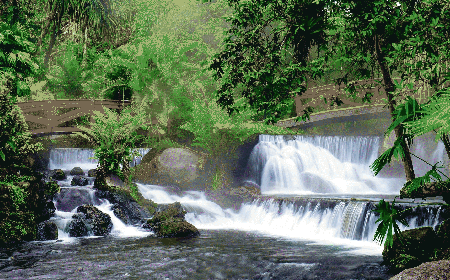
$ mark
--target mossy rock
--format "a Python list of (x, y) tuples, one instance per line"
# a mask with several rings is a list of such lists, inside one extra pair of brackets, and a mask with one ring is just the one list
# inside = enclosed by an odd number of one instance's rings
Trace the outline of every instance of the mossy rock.
[(432, 227), (422, 227), (400, 232), (403, 238), (401, 243), (397, 234), (394, 235), (393, 240), (393, 245), (390, 249), (386, 244), (382, 253), (384, 260), (390, 263), (401, 255), (409, 255), (414, 257), (418, 259), (422, 262), (428, 261), (432, 258), (435, 247), (439, 244), (435, 243), (438, 238)]
[(438, 229), (437, 232), (437, 236), (441, 239), (443, 248), (444, 247), (450, 247), (450, 219), (446, 219), (448, 220), (445, 220), (440, 224)]
[(158, 237), (169, 238), (179, 238), (196, 237), (200, 234), (197, 228), (191, 224), (185, 221), (179, 219), (173, 218), (168, 219), (162, 222), (158, 225), (158, 229), (156, 233)]
[(167, 238), (178, 237), (195, 237), (200, 234), (197, 228), (191, 224), (185, 221), (184, 217), (186, 213), (179, 202), (175, 202), (175, 203), (167, 205), (160, 205), (158, 210), (155, 214), (153, 218), (148, 220), (144, 227), (152, 230), (159, 237)]
[(390, 261), (392, 271), (400, 271), (420, 265), (422, 262), (417, 258), (413, 256), (406, 254), (400, 254), (399, 256)]

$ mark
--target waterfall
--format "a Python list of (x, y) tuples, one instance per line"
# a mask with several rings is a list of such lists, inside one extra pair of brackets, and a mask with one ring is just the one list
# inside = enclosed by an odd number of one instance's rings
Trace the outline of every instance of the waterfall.
[[(49, 170), (55, 169), (70, 170), (74, 167), (79, 167), (86, 171), (97, 168), (98, 160), (94, 159), (89, 159), (90, 157), (94, 157), (94, 149), (68, 148), (55, 148), (50, 151)], [(130, 166), (134, 166), (139, 164), (142, 158), (151, 148), (139, 148), (133, 150), (136, 151), (142, 156), (140, 157), (135, 157), (133, 161), (130, 162)]]
[(369, 167), (378, 156), (379, 137), (351, 137), (329, 136), (296, 136), (291, 140), (286, 140), (283, 135), (272, 136), (268, 135), (260, 135), (259, 142), (253, 149), (248, 162), (249, 181), (255, 182), (261, 186), (261, 191), (266, 194), (393, 194), (397, 194), (405, 180), (401, 178), (379, 178), (374, 176)]
[[(57, 182), (61, 187), (61, 191), (56, 195), (53, 201), (56, 207), (55, 216), (50, 219), (58, 226), (58, 239), (68, 242), (72, 242), (77, 239), (68, 236), (67, 227), (77, 210), (77, 207), (86, 204), (93, 205), (103, 212), (110, 216), (113, 226), (110, 235), (120, 237), (143, 237), (152, 234), (134, 226), (124, 224), (114, 213), (111, 209), (112, 205), (107, 199), (98, 199), (95, 195), (95, 191), (93, 187), (94, 178), (87, 178), (89, 182), (87, 186), (71, 186), (72, 175), (67, 175), (67, 179)], [(49, 169), (61, 169), (67, 171), (75, 167), (82, 168), (86, 176), (89, 169), (96, 169), (98, 160), (88, 158), (94, 156), (94, 149), (64, 148), (57, 148), (50, 151)], [(140, 163), (141, 159), (150, 149), (145, 149), (141, 148), (137, 150), (141, 157), (136, 157), (130, 162), (130, 166), (134, 166)]]
[[(162, 186), (138, 184), (138, 188), (145, 198), (151, 199), (157, 203), (172, 203), (179, 200), (187, 212), (186, 220), (200, 229), (227, 230), (239, 230), (296, 240), (307, 240), (316, 243), (347, 246), (359, 248), (355, 251), (364, 254), (381, 254), (383, 247), (373, 241), (377, 225), (378, 214), (372, 211), (375, 207), (375, 202), (355, 201), (332, 199), (318, 199), (296, 198), (287, 199), (266, 197), (241, 205), (239, 211), (228, 209), (223, 209), (214, 202), (207, 200), (203, 192), (191, 191), (187, 192), (183, 195), (172, 194)], [(398, 225), (403, 230), (424, 226), (435, 227), (444, 220), (439, 206), (417, 207), (408, 219), (409, 227)]]

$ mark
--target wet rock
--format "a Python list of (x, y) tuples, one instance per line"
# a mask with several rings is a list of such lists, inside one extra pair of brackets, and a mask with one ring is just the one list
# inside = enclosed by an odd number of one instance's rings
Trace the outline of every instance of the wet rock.
[(113, 225), (111, 219), (111, 217), (107, 214), (102, 212), (95, 207), (91, 205), (83, 205), (77, 208), (77, 212), (85, 215), (85, 221), (89, 224), (92, 231), (95, 236), (104, 236), (108, 235), (111, 231)]
[(427, 262), (420, 265), (416, 267), (407, 269), (394, 276), (389, 280), (427, 280), (431, 279), (436, 280), (443, 280), (450, 279), (450, 260), (441, 260), (439, 261)]
[(56, 169), (49, 171), (49, 176), (51, 179), (60, 181), (61, 180), (65, 180), (67, 178), (63, 170), (59, 169)]
[(68, 228), (69, 236), (72, 237), (79, 237), (88, 236), (91, 229), (89, 228), (85, 218), (85, 214), (74, 214), (72, 217), (73, 220), (68, 224)]
[(45, 206), (42, 210), (41, 215), (41, 219), (43, 219), (47, 220), (54, 216), (56, 209), (56, 208), (53, 201), (51, 200), (47, 200)]
[(90, 169), (88, 172), (88, 177), (96, 177), (97, 173), (97, 169)]
[(70, 175), (84, 175), (84, 171), (79, 167), (75, 167), (70, 171)]
[(91, 234), (98, 236), (104, 236), (108, 235), (111, 231), (113, 225), (112, 224), (111, 217), (107, 214), (102, 212), (95, 207), (91, 205), (83, 205), (77, 208), (77, 214), (72, 215), (72, 220), (68, 226), (69, 236), (74, 237), (78, 237), (87, 236)]
[[(137, 203), (131, 195), (123, 189), (126, 188), (125, 183), (117, 176), (112, 174), (108, 174), (105, 179), (105, 186), (102, 186), (102, 189), (97, 189), (95, 194), (97, 198), (106, 199), (114, 205), (113, 210), (116, 215), (116, 212), (118, 216), (125, 224), (141, 225), (146, 222), (147, 219), (151, 217), (154, 210), (151, 212), (148, 208), (144, 207)], [(145, 200), (149, 207), (155, 203), (149, 200)]]
[(53, 221), (45, 221), (38, 224), (37, 229), (37, 237), (36, 239), (40, 241), (51, 240), (57, 240), (58, 238), (58, 229), (56, 225)]
[(74, 176), (71, 182), (71, 185), (74, 186), (84, 186), (88, 185), (88, 179), (83, 176), (77, 175), (75, 176)]
[(99, 199), (94, 196), (92, 198), (89, 189), (71, 188), (62, 188), (59, 194), (55, 196), (56, 205), (59, 211), (71, 212), (75, 208), (84, 204), (96, 204), (100, 202)]
[(179, 202), (175, 202), (175, 203), (167, 205), (159, 205), (158, 210), (155, 214), (153, 218), (149, 219), (143, 227), (153, 230), (158, 237), (172, 238), (173, 237), (195, 237), (201, 235), (196, 227), (191, 224), (185, 221), (185, 217), (186, 211), (184, 210)]
[(413, 265), (431, 260), (430, 259), (433, 255), (435, 246), (438, 238), (432, 227), (422, 227), (401, 232), (403, 239), (403, 245), (396, 234), (394, 235), (392, 248), (385, 247), (382, 254), (385, 261), (391, 265), (394, 270), (399, 270), (409, 268)]

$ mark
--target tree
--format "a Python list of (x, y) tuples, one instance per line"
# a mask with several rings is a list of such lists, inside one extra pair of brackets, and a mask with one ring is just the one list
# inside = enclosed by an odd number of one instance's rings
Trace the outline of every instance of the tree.
[(48, 18), (44, 21), (40, 37), (37, 46), (41, 48), (45, 37), (50, 33), (50, 40), (44, 61), (44, 68), (47, 68), (51, 53), (56, 41), (57, 36), (61, 28), (64, 16), (68, 16), (73, 22), (76, 22), (81, 25), (81, 30), (83, 35), (84, 53), (86, 55), (88, 32), (88, 28), (93, 27), (94, 29), (111, 28), (114, 26), (115, 22), (111, 10), (111, 2), (108, 0), (78, 0), (74, 1), (68, 0), (51, 0), (47, 2)]
[[(233, 7), (235, 12), (232, 17), (226, 18), (232, 25), (225, 40), (225, 49), (215, 56), (213, 61), (210, 65), (210, 69), (214, 71), (214, 78), (220, 81), (219, 88), (216, 93), (219, 104), (231, 114), (235, 111), (234, 102), (236, 97), (244, 97), (252, 107), (258, 111), (259, 115), (263, 115), (266, 123), (274, 123), (290, 109), (290, 103), (296, 94), (301, 94), (307, 90), (303, 84), (306, 80), (306, 72), (314, 78), (321, 69), (313, 67), (319, 61), (310, 62), (310, 67), (306, 68), (308, 55), (312, 45), (317, 43), (322, 49), (326, 41), (325, 31), (328, 27), (324, 1), (309, 1), (291, 0), (287, 1), (271, 0), (245, 1), (228, 0), (229, 5)], [(264, 31), (272, 28), (271, 33), (267, 37)]]

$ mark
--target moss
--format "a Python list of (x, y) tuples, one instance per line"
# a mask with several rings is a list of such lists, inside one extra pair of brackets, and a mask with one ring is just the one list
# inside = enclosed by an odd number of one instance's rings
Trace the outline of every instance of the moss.
[(46, 196), (52, 197), (56, 194), (60, 192), (60, 187), (56, 181), (45, 182), (45, 187), (44, 192)]
[(3, 232), (0, 236), (0, 244), (8, 244), (16, 242), (25, 241), (30, 241), (36, 238), (36, 227), (35, 217), (33, 212), (12, 212), (5, 214), (0, 212), (1, 221), (0, 224), (0, 232)]

